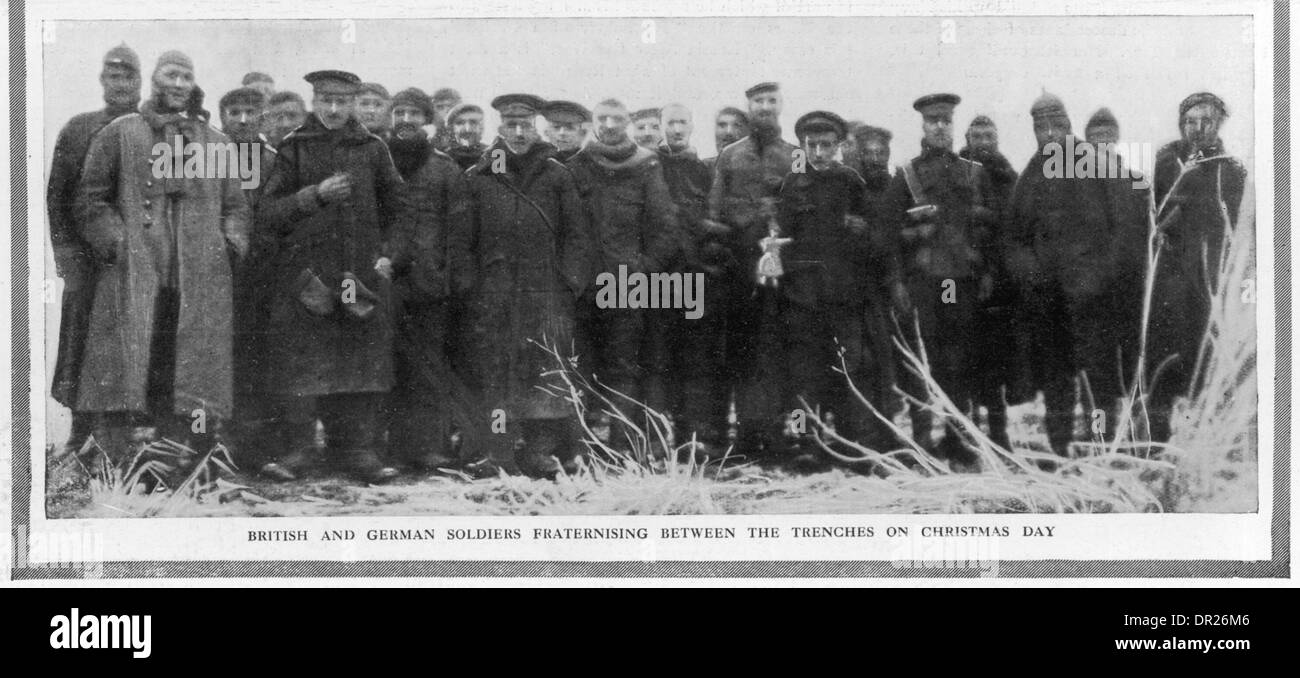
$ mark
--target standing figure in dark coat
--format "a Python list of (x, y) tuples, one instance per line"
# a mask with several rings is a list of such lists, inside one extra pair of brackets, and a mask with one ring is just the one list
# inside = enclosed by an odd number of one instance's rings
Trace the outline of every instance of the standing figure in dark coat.
[(1020, 394), (1004, 394), (1004, 388), (1014, 384), (1015, 339), (1012, 327), (1016, 299), (1014, 286), (1007, 274), (1000, 245), (1003, 227), (1018, 174), (1007, 159), (998, 150), (998, 131), (992, 120), (986, 116), (980, 115), (973, 119), (966, 133), (967, 145), (959, 152), (958, 157), (980, 163), (989, 180), (989, 206), (995, 216), (989, 227), (992, 243), (987, 252), (987, 269), (992, 281), (991, 291), (978, 308), (975, 321), (977, 325), (975, 354), (979, 356), (974, 397), (977, 408), (982, 405), (987, 411), (987, 425), (991, 440), (1005, 449), (1011, 449), (1007, 429), (1007, 398), (1018, 401)]
[[(502, 118), (499, 138), (467, 173), (469, 244), (475, 281), (471, 297), (469, 345), (474, 354), (475, 378), (482, 409), (477, 415), (488, 457), (468, 470), (479, 476), (523, 472), (537, 477), (557, 473), (556, 460), (570, 468), (576, 454), (572, 404), (539, 390), (547, 373), (559, 367), (538, 344), (548, 344), (568, 357), (574, 337), (574, 305), (592, 279), (590, 232), (586, 212), (570, 171), (552, 157), (554, 148), (540, 140), (534, 125), (543, 101), (532, 94), (501, 95), (492, 101)], [(523, 449), (516, 459), (516, 445)]]
[(95, 135), (116, 118), (136, 112), (141, 96), (140, 64), (135, 52), (122, 43), (105, 54), (100, 79), (106, 106), (102, 110), (75, 115), (59, 133), (54, 149), (46, 198), (51, 241), (57, 275), (63, 280), (58, 349), (51, 392), (54, 399), (72, 410), (71, 429), (66, 449), (79, 450), (91, 432), (94, 418), (76, 409), (77, 389), (88, 330), (97, 272), (93, 251), (81, 237), (75, 217), (76, 192), (86, 154)]
[(272, 261), (273, 287), (267, 333), (266, 388), (280, 399), (281, 458), (263, 467), (263, 472), (277, 479), (290, 480), (309, 466), (317, 418), (324, 424), (331, 453), (344, 468), (367, 482), (383, 482), (398, 475), (395, 469), (381, 462), (379, 408), (393, 384), (391, 274), (404, 238), (399, 232), (406, 212), (401, 179), (382, 140), (366, 131), (353, 114), (360, 78), (344, 71), (317, 71), (305, 77), (313, 86), (312, 114), (303, 125), (284, 140), (257, 210), (257, 228), (276, 243)]
[(161, 54), (152, 77), (153, 95), (138, 113), (117, 118), (94, 137), (78, 187), (76, 225), (99, 263), (75, 411), (99, 413), (94, 436), (108, 455), (118, 460), (128, 451), (132, 426), (156, 426), (161, 434), (207, 452), (220, 422), (232, 412), (232, 257), (241, 258), (248, 252), (248, 208), (236, 168), (227, 167), (216, 176), (185, 176), (180, 165), (195, 156), (175, 157), (176, 138), (210, 152), (213, 147), (231, 143), (200, 114), (192, 61), (179, 51)]
[(1095, 154), (1087, 142), (1075, 143), (1066, 109), (1058, 97), (1044, 93), (1031, 108), (1039, 152), (1029, 161), (1015, 188), (1005, 229), (1007, 267), (1018, 288), (1019, 301), (1015, 322), (1018, 352), (1031, 374), (1031, 388), (1043, 391), (1047, 409), (1045, 426), (1051, 447), (1058, 455), (1067, 456), (1073, 434), (1077, 376), (1082, 372), (1089, 387), (1084, 403), (1091, 426), (1097, 426), (1105, 416), (1105, 430), (1094, 429), (1098, 436), (1113, 431), (1116, 400), (1122, 395), (1126, 365), (1135, 362), (1136, 314), (1140, 314), (1141, 264), (1144, 247), (1146, 194), (1137, 188), (1142, 182), (1127, 178), (1107, 178), (1094, 171), (1064, 171), (1064, 162), (1082, 168), (1066, 149)]
[[(777, 283), (781, 302), (774, 326), (763, 329), (780, 335), (781, 356), (785, 377), (781, 381), (788, 410), (811, 408), (826, 422), (833, 422), (837, 435), (880, 449), (885, 441), (881, 425), (856, 398), (844, 374), (835, 371), (843, 366), (851, 380), (874, 403), (879, 403), (887, 384), (881, 376), (888, 357), (873, 353), (873, 342), (863, 335), (872, 328), (864, 322), (869, 296), (895, 283), (896, 260), (891, 252), (877, 247), (888, 239), (870, 234), (869, 229), (882, 229), (881, 223), (868, 223), (863, 181), (855, 171), (833, 159), (837, 149), (847, 137), (847, 124), (835, 113), (815, 111), (800, 117), (794, 129), (809, 162), (786, 175), (780, 192), (778, 220), (781, 236), (791, 239), (780, 254), (784, 274)], [(811, 438), (811, 425), (798, 445), (800, 453), (793, 461), (797, 466), (817, 468), (829, 460)]]
[[(231, 434), (236, 462), (243, 468), (259, 468), (269, 453), (264, 444), (270, 439), (265, 430), (272, 413), (262, 388), (263, 360), (265, 356), (263, 341), (270, 293), (268, 264), (271, 244), (266, 238), (258, 237), (254, 228), (249, 256), (234, 262), (234, 418)], [(222, 131), (249, 154), (255, 153), (259, 160), (258, 177), (267, 177), (273, 165), (276, 154), (261, 132), (265, 111), (265, 97), (260, 89), (242, 87), (224, 94), (219, 103)], [(254, 210), (264, 184), (244, 188), (250, 211)]]
[(659, 345), (666, 353), (654, 357), (653, 363), (667, 395), (668, 409), (675, 414), (680, 441), (689, 440), (693, 434), (699, 443), (716, 448), (725, 445), (728, 396), (724, 372), (719, 356), (723, 355), (725, 334), (722, 279), (717, 275), (721, 269), (700, 259), (701, 248), (710, 246), (702, 223), (707, 214), (707, 201), (712, 173), (688, 143), (694, 127), (691, 111), (681, 104), (671, 104), (662, 108), (662, 127), (665, 138), (657, 150), (664, 178), (675, 208), (678, 225), (682, 232), (683, 256), (676, 268), (688, 275), (701, 273), (705, 274), (703, 316), (697, 319), (688, 319), (678, 310), (657, 311), (659, 327), (668, 334)]
[(1202, 92), (1189, 95), (1179, 106), (1181, 139), (1165, 146), (1157, 153), (1155, 168), (1155, 204), (1164, 206), (1158, 217), (1161, 243), (1148, 328), (1146, 367), (1149, 375), (1165, 364), (1150, 394), (1150, 422), (1153, 441), (1166, 441), (1170, 438), (1172, 405), (1177, 396), (1192, 396), (1200, 386), (1191, 382), (1209, 318), (1211, 284), (1215, 285), (1224, 244), (1235, 228), (1248, 171), (1238, 159), (1227, 154), (1218, 132), (1227, 114), (1225, 103), (1212, 93)]
[[(567, 165), (572, 171), (581, 197), (592, 219), (592, 233), (597, 245), (597, 275), (607, 272), (618, 278), (622, 266), (627, 274), (668, 272), (682, 257), (682, 240), (657, 153), (636, 144), (628, 135), (628, 111), (621, 102), (610, 98), (596, 106), (593, 112), (597, 135)], [(639, 308), (601, 308), (594, 287), (579, 309), (581, 341), (578, 356), (588, 360), (589, 369), (606, 386), (662, 412), (666, 406), (664, 392), (650, 392), (651, 356), (662, 351), (654, 342), (664, 340), (663, 330), (650, 326), (662, 318), (654, 310)], [(615, 442), (627, 442), (615, 432)]]
[(726, 345), (726, 374), (734, 395), (739, 428), (738, 451), (751, 457), (779, 451), (786, 413), (777, 383), (780, 372), (776, 345), (760, 345), (760, 329), (765, 317), (777, 313), (777, 294), (769, 287), (757, 285), (756, 268), (763, 251), (759, 242), (769, 235), (770, 224), (776, 215), (775, 204), (782, 181), (793, 167), (795, 146), (781, 139), (779, 117), (784, 104), (778, 83), (764, 82), (747, 89), (751, 134), (723, 149), (715, 163), (705, 228), (709, 235), (726, 243), (731, 264), (725, 273)]
[[(465, 385), (448, 361), (450, 299), (468, 292), (467, 203), (463, 174), (451, 157), (434, 149), (423, 129), (424, 114), (415, 115), (405, 108), (418, 90), (405, 90), (394, 97), (394, 123), (388, 146), (394, 162), (402, 176), (410, 210), (406, 228), (400, 229), (406, 243), (395, 249), (394, 269), (395, 383), (387, 404), (390, 454), (419, 471), (431, 471), (457, 464), (451, 445), (453, 422), (463, 438), (471, 433), (475, 412)], [(454, 267), (449, 259), (452, 241), (458, 243), (454, 251), (463, 258)]]
[[(971, 408), (981, 356), (974, 352), (977, 313), (991, 286), (989, 271), (990, 228), (994, 221), (987, 175), (979, 163), (958, 157), (953, 150), (952, 115), (961, 98), (953, 94), (932, 94), (917, 99), (912, 106), (923, 116), (922, 153), (898, 170), (883, 201), (883, 213), (900, 243), (902, 275), (917, 318), (932, 378), (963, 412)], [(931, 439), (932, 415), (927, 409), (913, 406), (911, 412), (914, 441), (956, 465), (970, 465), (977, 460), (963, 444), (949, 421), (942, 443), (936, 446)], [(916, 376), (909, 372), (901, 377), (915, 398), (925, 401), (929, 392)], [(914, 329), (909, 313), (900, 318), (900, 326), (910, 343), (914, 343)]]
[(889, 165), (892, 134), (889, 130), (868, 125), (861, 125), (851, 130), (856, 150), (855, 158), (857, 163), (848, 166), (858, 172), (866, 184), (866, 196), (868, 204), (868, 213), (874, 217), (878, 212), (885, 192), (891, 180), (891, 174)]

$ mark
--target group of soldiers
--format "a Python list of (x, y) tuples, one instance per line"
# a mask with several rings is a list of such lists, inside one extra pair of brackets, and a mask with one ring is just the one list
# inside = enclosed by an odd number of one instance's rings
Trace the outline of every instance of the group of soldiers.
[[(143, 104), (140, 59), (123, 44), (103, 61), (104, 109), (74, 117), (57, 138), (47, 197), (51, 238), (64, 295), (53, 395), (74, 413), (70, 447), (80, 448), (90, 435), (112, 457), (161, 435), (199, 447), (227, 441), (242, 466), (286, 482), (329, 463), (374, 483), (411, 471), (459, 468), (478, 476), (512, 472), (546, 477), (573, 468), (585, 445), (574, 404), (552, 392), (560, 367), (670, 417), (676, 441), (797, 468), (819, 468), (829, 462), (816, 439), (892, 450), (900, 441), (858, 399), (862, 396), (889, 417), (904, 405), (901, 392), (924, 404), (936, 383), (959, 409), (984, 416), (991, 439), (1008, 447), (1006, 406), (1045, 394), (1047, 436), (1054, 451), (1067, 455), (1079, 400), (1114, 433), (1116, 406), (1135, 381), (1151, 205), (1160, 205), (1161, 260), (1148, 327), (1147, 364), (1163, 366), (1151, 397), (1151, 437), (1168, 439), (1174, 398), (1188, 392), (1208, 314), (1208, 282), (1242, 197), (1246, 170), (1225, 152), (1217, 134), (1228, 110), (1213, 93), (1194, 93), (1179, 105), (1180, 138), (1158, 152), (1153, 195), (1131, 176), (1055, 176), (1044, 167), (1050, 146), (1075, 140), (1062, 100), (1045, 92), (1030, 108), (1039, 150), (1019, 174), (998, 150), (998, 128), (987, 115), (973, 118), (960, 151), (954, 151), (955, 94), (917, 98), (921, 154), (890, 172), (891, 132), (818, 110), (797, 119), (795, 145), (781, 138), (782, 94), (778, 83), (762, 82), (713, 117), (717, 157), (701, 158), (690, 145), (694, 115), (682, 104), (633, 111), (615, 97), (587, 106), (525, 94), (501, 94), (490, 103), (501, 120), (494, 141), (484, 143), (485, 110), (444, 87), (431, 97), (416, 87), (394, 93), (342, 70), (312, 72), (310, 105), (257, 72), (220, 99), (215, 130), (189, 56), (173, 50), (158, 57)], [(703, 317), (689, 320), (677, 309), (605, 308), (594, 301), (597, 275), (624, 267), (633, 273), (698, 273), (704, 280)], [(188, 144), (235, 143), (255, 148), (263, 181), (241, 189), (240, 178), (158, 175), (154, 148), (179, 136)], [(910, 404), (913, 440), (958, 468), (978, 464), (949, 422), (936, 437), (932, 409)], [(1089, 119), (1082, 140), (1104, 158), (1119, 137), (1118, 121), (1104, 108)], [(918, 375), (900, 359), (896, 338), (926, 358), (928, 375)], [(608, 445), (631, 445), (633, 426), (614, 424)]]

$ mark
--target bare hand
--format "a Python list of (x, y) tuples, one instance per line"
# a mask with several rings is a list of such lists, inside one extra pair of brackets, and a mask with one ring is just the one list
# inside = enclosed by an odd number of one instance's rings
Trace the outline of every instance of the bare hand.
[(318, 193), (322, 201), (329, 203), (334, 202), (348, 198), (351, 193), (351, 181), (347, 174), (339, 174), (330, 177), (321, 182), (318, 186)]
[(719, 236), (723, 236), (727, 235), (731, 232), (731, 228), (725, 224), (711, 219), (703, 219), (701, 223), (705, 232), (710, 235)]
[(386, 279), (391, 280), (393, 275), (392, 263), (390, 259), (386, 257), (381, 257), (376, 261), (375, 270)]

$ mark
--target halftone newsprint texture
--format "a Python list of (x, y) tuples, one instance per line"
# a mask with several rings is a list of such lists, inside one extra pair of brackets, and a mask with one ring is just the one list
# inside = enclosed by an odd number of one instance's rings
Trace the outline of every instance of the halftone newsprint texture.
[(282, 3), (10, 3), (11, 335), (6, 580), (324, 578), (340, 583), (396, 578), (907, 579), (1288, 578), (1291, 520), (1290, 27), (1287, 3), (1241, 2), (716, 3), (372, 3), (364, 9)]

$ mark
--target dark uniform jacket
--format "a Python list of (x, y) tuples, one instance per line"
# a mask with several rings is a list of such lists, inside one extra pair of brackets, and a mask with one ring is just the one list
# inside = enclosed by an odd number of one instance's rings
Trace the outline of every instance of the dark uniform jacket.
[(617, 274), (619, 265), (626, 265), (629, 272), (660, 272), (669, 269), (682, 256), (683, 240), (675, 214), (675, 209), (656, 153), (640, 147), (626, 160), (612, 161), (600, 155), (589, 146), (570, 160), (567, 166), (572, 171), (580, 194), (588, 208), (599, 254), (600, 271)]
[(764, 198), (776, 199), (785, 175), (791, 171), (795, 146), (781, 139), (775, 139), (760, 147), (757, 138), (750, 135), (724, 148), (715, 162), (713, 180), (709, 196), (708, 209), (709, 217), (732, 228), (729, 238), (731, 249), (739, 264), (739, 271), (746, 277), (752, 277), (757, 262), (762, 253), (757, 243), (768, 234), (768, 222), (763, 206)]
[[(279, 394), (300, 396), (387, 391), (392, 385), (391, 283), (374, 269), (381, 256), (397, 261), (405, 255), (397, 249), (408, 239), (400, 233), (407, 208), (401, 179), (382, 140), (353, 119), (339, 129), (329, 130), (312, 114), (304, 124), (284, 139), (257, 210), (257, 229), (276, 244), (271, 264), (273, 290), (269, 315), (267, 389)], [(304, 269), (309, 269), (332, 291), (342, 292), (344, 272), (349, 272), (378, 297), (376, 311), (363, 321), (338, 309), (323, 318), (308, 311), (299, 299), (297, 280)], [(352, 196), (327, 205), (318, 199), (316, 185), (340, 171), (351, 176)]]
[[(900, 261), (905, 277), (922, 276), (933, 278), (977, 278), (985, 273), (989, 264), (988, 252), (992, 244), (991, 226), (995, 215), (989, 208), (990, 188), (981, 164), (958, 157), (953, 151), (928, 149), (910, 161), (918, 187), (925, 198), (923, 203), (917, 202), (902, 167), (897, 171), (883, 200), (885, 213), (900, 244)], [(907, 210), (921, 204), (933, 204), (939, 209), (931, 220), (935, 229), (927, 237), (919, 233), (917, 224), (908, 217)]]
[(781, 188), (778, 217), (782, 237), (792, 238), (792, 242), (781, 248), (781, 259), (785, 272), (780, 286), (785, 296), (795, 303), (808, 307), (863, 305), (867, 293), (876, 289), (870, 282), (880, 280), (891, 259), (875, 247), (883, 238), (872, 238), (869, 229), (880, 225), (868, 223), (864, 230), (855, 230), (846, 224), (845, 215), (866, 216), (865, 185), (858, 173), (837, 162), (823, 171), (809, 165), (804, 172), (788, 173)]
[[(511, 418), (563, 418), (572, 413), (569, 403), (538, 390), (543, 373), (556, 368), (554, 361), (531, 342), (548, 342), (565, 351), (572, 340), (575, 302), (593, 278), (591, 260), (593, 249), (586, 213), (570, 170), (553, 158), (553, 146), (538, 142), (522, 155), (513, 154), (499, 139), (465, 176), (468, 199), (468, 254), (475, 277), (470, 297), (470, 336), (467, 342), (474, 354), (476, 379), (489, 408), (502, 407)], [(505, 172), (494, 172), (496, 150), (507, 157)]]
[(707, 217), (707, 203), (712, 177), (711, 170), (698, 157), (693, 149), (687, 149), (681, 152), (674, 152), (665, 145), (661, 145), (657, 150), (663, 169), (663, 175), (676, 210), (677, 221), (683, 233), (686, 260), (694, 262), (706, 238), (701, 222)]

